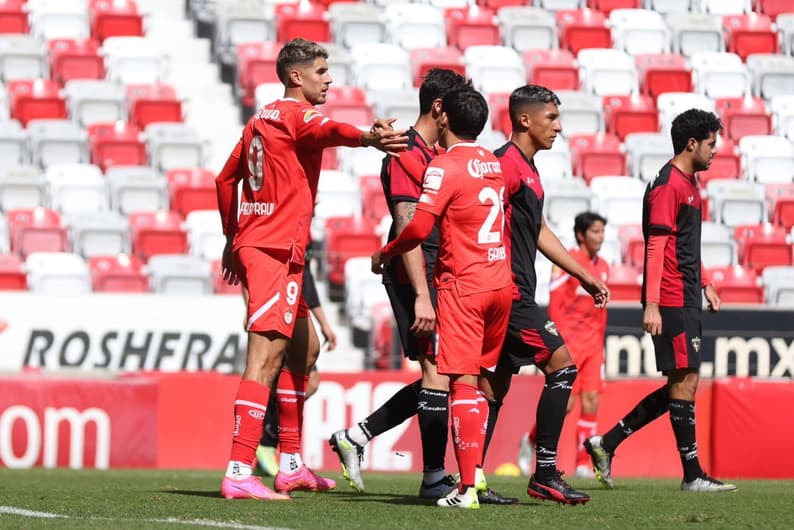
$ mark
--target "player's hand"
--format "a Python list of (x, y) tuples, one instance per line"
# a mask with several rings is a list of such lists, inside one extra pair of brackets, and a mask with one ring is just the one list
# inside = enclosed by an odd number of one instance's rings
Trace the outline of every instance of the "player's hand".
[(602, 280), (590, 275), (580, 282), (582, 286), (594, 299), (594, 304), (596, 308), (605, 308), (610, 299), (611, 294), (607, 285)]
[(704, 287), (704, 293), (707, 303), (707, 308), (709, 312), (715, 313), (719, 311), (721, 305), (721, 301), (713, 285), (709, 284)]
[(396, 120), (396, 118), (392, 118), (386, 119), (376, 118), (370, 130), (373, 134), (380, 130), (393, 130), (393, 124)]
[(240, 278), (235, 268), (233, 249), (233, 238), (227, 238), (227, 241), (222, 256), (219, 273), (225, 282), (230, 285), (238, 285), (240, 282)]
[(658, 304), (654, 302), (648, 302), (646, 305), (643, 316), (643, 329), (651, 335), (656, 336), (661, 335), (662, 331), (662, 322)]
[(379, 250), (372, 254), (371, 259), (371, 271), (375, 274), (383, 274), (383, 267), (390, 262), (390, 258), (382, 255), (381, 250)]
[(415, 319), (410, 329), (413, 334), (418, 337), (430, 336), (434, 330), (436, 317), (432, 304), (429, 293), (422, 293), (417, 295), (415, 302)]
[[(405, 130), (395, 131), (391, 126), (395, 119), (388, 119), (386, 120), (376, 120), (376, 123), (369, 132), (362, 133), (362, 145), (370, 146), (390, 154), (405, 150), (407, 147), (408, 137)], [(388, 125), (388, 129), (378, 125), (379, 123)]]
[(337, 338), (333, 330), (330, 326), (324, 325), (321, 328), (321, 332), (325, 340), (324, 346), (325, 346), (327, 351), (331, 351), (335, 349), (337, 344)]

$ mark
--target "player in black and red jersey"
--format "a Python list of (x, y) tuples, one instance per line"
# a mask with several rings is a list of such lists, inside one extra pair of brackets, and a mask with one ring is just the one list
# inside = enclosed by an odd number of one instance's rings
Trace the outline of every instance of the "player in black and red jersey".
[(585, 442), (597, 476), (605, 487), (612, 488), (611, 463), (616, 447), (630, 435), (668, 411), (683, 469), (682, 491), (733, 491), (736, 487), (709, 477), (703, 470), (698, 459), (695, 426), (695, 398), (700, 366), (702, 289), (710, 311), (715, 312), (720, 309), (720, 300), (713, 286), (703, 271), (701, 259), (701, 201), (695, 173), (708, 169), (716, 152), (716, 135), (723, 127), (714, 113), (690, 108), (672, 121), (671, 133), (674, 151), (673, 159), (663, 166), (656, 177), (647, 187), (643, 201), (643, 233), (645, 241), (644, 272), (642, 302), (644, 307), (643, 329), (652, 335), (657, 367), (667, 378), (667, 383), (647, 396), (605, 435), (591, 437)]

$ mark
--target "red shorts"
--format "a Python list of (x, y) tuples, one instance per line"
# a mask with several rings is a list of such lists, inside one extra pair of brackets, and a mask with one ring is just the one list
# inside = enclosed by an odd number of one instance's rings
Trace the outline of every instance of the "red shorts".
[(458, 375), (479, 375), (482, 369), (493, 370), (498, 362), (507, 327), (512, 299), (512, 286), (493, 291), (487, 291), (463, 297), (459, 296), (456, 289), (444, 289), (438, 291), (438, 300), (436, 330), (437, 344), (437, 363), (439, 373)]
[(303, 272), (303, 265), (290, 262), (288, 252), (266, 250), (254, 247), (242, 247), (235, 251), (242, 275), (242, 280), (249, 293), (246, 324), (247, 331), (256, 332), (266, 332), (275, 331), (291, 339), (296, 318), (307, 318), (308, 308), (301, 295)]
[(565, 340), (572, 358), (577, 366), (578, 374), (573, 386), (572, 393), (577, 394), (584, 392), (601, 392), (605, 389), (604, 376), (604, 344), (589, 344), (585, 341), (577, 342)]

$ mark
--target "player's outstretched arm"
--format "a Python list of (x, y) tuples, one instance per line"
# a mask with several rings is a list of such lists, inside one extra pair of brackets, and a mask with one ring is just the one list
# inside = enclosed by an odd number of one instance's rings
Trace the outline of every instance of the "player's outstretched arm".
[(371, 257), (371, 265), (372, 271), (376, 274), (382, 274), (383, 266), (388, 264), (393, 256), (402, 254), (416, 247), (429, 236), (436, 221), (436, 217), (432, 213), (422, 210), (417, 210), (413, 219), (405, 228), (399, 236), (381, 249), (375, 252)]
[(391, 128), (373, 127), (372, 130), (361, 133), (361, 145), (369, 147), (373, 147), (387, 153), (397, 153), (406, 149), (408, 140), (405, 130), (396, 131)]

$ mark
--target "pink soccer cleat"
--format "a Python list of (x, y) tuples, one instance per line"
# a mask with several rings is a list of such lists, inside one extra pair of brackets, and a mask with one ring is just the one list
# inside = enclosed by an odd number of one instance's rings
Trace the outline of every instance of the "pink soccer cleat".
[(325, 491), (335, 488), (336, 482), (332, 479), (324, 478), (316, 474), (303, 464), (300, 469), (295, 473), (289, 474), (279, 471), (275, 478), (274, 487), (280, 493), (286, 493), (297, 490), (310, 491)]
[(243, 479), (235, 479), (228, 477), (224, 478), (221, 485), (221, 495), (227, 499), (247, 499), (270, 500), (290, 500), (290, 496), (277, 493), (264, 485), (259, 477), (253, 475)]

